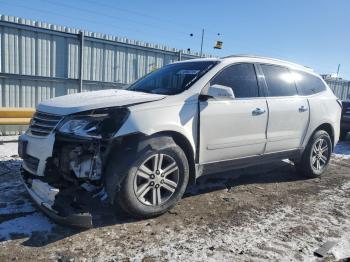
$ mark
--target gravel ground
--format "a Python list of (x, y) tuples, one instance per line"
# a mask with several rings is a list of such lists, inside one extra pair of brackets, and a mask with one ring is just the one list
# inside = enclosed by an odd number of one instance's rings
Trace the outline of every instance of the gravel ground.
[[(157, 218), (146, 220), (133, 220), (118, 213), (116, 215), (109, 211), (101, 211), (101, 215), (96, 218), (96, 227), (89, 230), (82, 230), (59, 226), (35, 209), (18, 179), (20, 160), (16, 155), (17, 143), (10, 142), (0, 145), (0, 261), (58, 261), (217, 261), (325, 261), (344, 260), (350, 257), (350, 142), (340, 143), (337, 147), (326, 175), (320, 179), (305, 179), (297, 175), (292, 164), (284, 162), (226, 173), (201, 179), (196, 187), (189, 189), (185, 196), (173, 210)], [(325, 258), (319, 258), (314, 255), (314, 251), (328, 241), (336, 242)]]

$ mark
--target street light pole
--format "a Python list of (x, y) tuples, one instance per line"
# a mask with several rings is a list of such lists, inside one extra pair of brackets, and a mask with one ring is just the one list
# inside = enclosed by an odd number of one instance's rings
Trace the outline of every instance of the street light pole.
[(200, 56), (201, 58), (202, 56), (203, 47), (204, 35), (204, 29), (202, 29), (201, 41)]
[(337, 73), (337, 77), (339, 77), (340, 66), (342, 65), (338, 64)]

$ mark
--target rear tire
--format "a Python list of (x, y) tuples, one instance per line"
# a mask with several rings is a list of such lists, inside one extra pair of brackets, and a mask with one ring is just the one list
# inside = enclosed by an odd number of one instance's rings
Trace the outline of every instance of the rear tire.
[(345, 141), (348, 133), (348, 130), (343, 130), (343, 128), (340, 132), (340, 135), (339, 140), (341, 141)]
[(157, 216), (164, 213), (173, 207), (182, 197), (187, 187), (189, 176), (189, 168), (186, 156), (182, 149), (175, 143), (171, 137), (160, 137), (150, 139), (149, 143), (146, 141), (145, 149), (128, 158), (132, 157), (130, 164), (126, 171), (125, 177), (121, 183), (120, 190), (116, 196), (116, 204), (133, 217), (142, 218), (147, 218)]
[(296, 167), (298, 173), (304, 176), (309, 178), (313, 178), (320, 177), (326, 170), (328, 166), (332, 151), (332, 144), (331, 139), (329, 135), (325, 130), (319, 130), (314, 133), (306, 147), (301, 158), (300, 162), (295, 163)]

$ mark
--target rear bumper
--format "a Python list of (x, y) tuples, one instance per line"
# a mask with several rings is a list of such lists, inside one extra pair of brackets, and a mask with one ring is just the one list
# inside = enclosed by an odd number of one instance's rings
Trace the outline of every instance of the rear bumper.
[(60, 224), (78, 227), (86, 228), (90, 228), (93, 226), (92, 221), (92, 217), (90, 213), (79, 213), (71, 214), (67, 216), (63, 216), (59, 214), (59, 212), (52, 207), (52, 199), (46, 198), (39, 192), (31, 188), (31, 179), (25, 178), (26, 171), (22, 170), (21, 173), (22, 173), (21, 178), (24, 185), (30, 196), (33, 201), (41, 211), (56, 222)]

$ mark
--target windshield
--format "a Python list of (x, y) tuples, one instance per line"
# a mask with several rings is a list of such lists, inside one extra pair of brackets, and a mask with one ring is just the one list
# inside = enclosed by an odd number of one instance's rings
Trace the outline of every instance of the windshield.
[(210, 69), (219, 62), (215, 61), (201, 61), (199, 62), (194, 62), (176, 63), (167, 65), (151, 73), (140, 79), (126, 89), (130, 90), (149, 93), (169, 95), (173, 95), (178, 94), (189, 88), (190, 86)]

